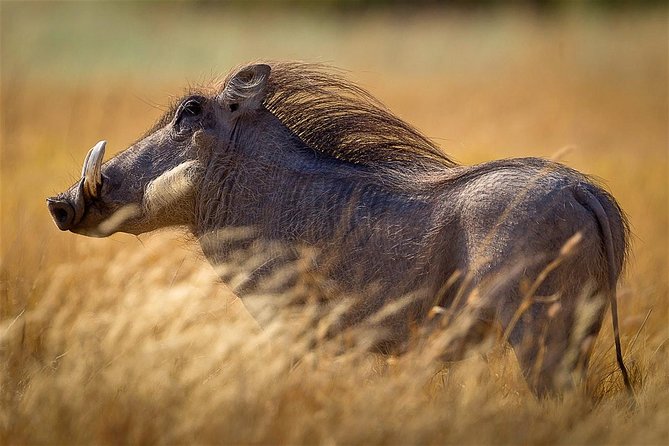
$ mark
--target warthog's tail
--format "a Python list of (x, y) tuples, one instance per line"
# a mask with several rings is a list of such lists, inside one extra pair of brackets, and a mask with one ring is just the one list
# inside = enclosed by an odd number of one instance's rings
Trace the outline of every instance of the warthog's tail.
[(610, 304), (615, 344), (617, 362), (623, 377), (624, 384), (629, 394), (633, 397), (634, 394), (627, 369), (624, 363), (620, 338), (617, 305), (617, 298), (616, 287), (618, 272), (616, 269), (616, 260), (612, 234), (608, 216), (599, 200), (589, 191), (581, 186), (575, 189), (575, 195), (578, 201), (593, 212), (599, 224), (603, 240), (608, 266), (609, 291), (608, 293)]

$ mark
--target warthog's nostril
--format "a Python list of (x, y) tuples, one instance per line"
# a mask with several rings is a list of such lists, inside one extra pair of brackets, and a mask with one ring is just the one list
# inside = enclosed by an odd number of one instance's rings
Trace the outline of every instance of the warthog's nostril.
[(75, 211), (72, 205), (65, 200), (61, 200), (47, 199), (48, 207), (51, 214), (58, 228), (64, 231), (70, 229), (73, 223), (75, 215)]
[(53, 213), (56, 220), (57, 221), (61, 224), (65, 223), (67, 220), (68, 216), (68, 212), (64, 209), (60, 208), (56, 208)]

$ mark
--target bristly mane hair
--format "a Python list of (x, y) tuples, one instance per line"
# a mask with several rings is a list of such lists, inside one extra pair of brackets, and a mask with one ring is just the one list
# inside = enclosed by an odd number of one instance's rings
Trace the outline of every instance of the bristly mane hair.
[[(393, 114), (367, 91), (347, 80), (333, 68), (324, 65), (298, 62), (268, 62), (271, 67), (264, 106), (307, 145), (316, 151), (343, 161), (363, 165), (409, 167), (419, 164), (424, 166), (453, 167), (459, 165), (441, 151), (438, 146), (410, 125)], [(224, 81), (224, 87), (235, 74), (250, 66), (246, 65), (235, 70)]]

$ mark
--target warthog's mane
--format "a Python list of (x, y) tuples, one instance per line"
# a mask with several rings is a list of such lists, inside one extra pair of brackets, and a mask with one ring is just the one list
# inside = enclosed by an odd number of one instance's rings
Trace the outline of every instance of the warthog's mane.
[[(412, 126), (393, 114), (367, 91), (344, 78), (339, 70), (324, 65), (298, 62), (268, 62), (271, 67), (264, 106), (307, 145), (320, 153), (351, 163), (371, 166), (400, 167), (422, 165), (427, 166), (452, 167), (458, 164), (441, 151), (439, 147)], [(227, 86), (236, 73), (250, 66), (246, 65), (233, 70), (224, 81), (222, 88)]]
[[(439, 168), (459, 166), (456, 162), (446, 154), (432, 141), (412, 126), (389, 111), (382, 103), (366, 90), (345, 78), (340, 70), (321, 64), (298, 62), (267, 62), (271, 69), (263, 105), (308, 146), (318, 152), (345, 162), (368, 166), (411, 170), (434, 167)], [(223, 82), (213, 81), (211, 85), (187, 89), (187, 95), (218, 96), (229, 84), (234, 75), (255, 64), (246, 64), (231, 71)], [(181, 100), (174, 98), (161, 117), (142, 137), (146, 137), (171, 122)]]

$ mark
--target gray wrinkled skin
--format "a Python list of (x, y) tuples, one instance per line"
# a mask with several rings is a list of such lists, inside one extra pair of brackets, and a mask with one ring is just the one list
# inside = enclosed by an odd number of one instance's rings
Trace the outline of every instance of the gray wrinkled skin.
[[(536, 158), (501, 160), (474, 166), (458, 166), (428, 140), (380, 106), (364, 91), (317, 66), (293, 63), (248, 65), (233, 72), (216, 93), (187, 97), (142, 139), (102, 165), (102, 184), (96, 198), (85, 192), (81, 181), (49, 202), (59, 228), (86, 235), (105, 236), (117, 231), (138, 234), (169, 226), (185, 226), (200, 239), (203, 251), (214, 267), (233, 264), (239, 269), (220, 268), (221, 278), (229, 283), (239, 270), (247, 276), (234, 286), (242, 299), (270, 290), (278, 294), (302, 280), (295, 276), (272, 282), (277, 273), (307, 257), (301, 271), (311, 279), (309, 292), (326, 304), (343, 296), (358, 296), (330, 334), (354, 324), (365, 324), (383, 305), (408, 295), (412, 298), (401, 310), (375, 323), (387, 329), (377, 345), (385, 351), (402, 352), (413, 325), (426, 325), (431, 308), (467, 309), (475, 320), (457, 348), (444, 352), (444, 359), (458, 359), (467, 346), (481, 340), (490, 325), (499, 325), (513, 347), (530, 386), (539, 395), (563, 390), (572, 384), (566, 377), (585, 372), (594, 337), (600, 329), (609, 297), (614, 296), (616, 282), (624, 264), (627, 247), (627, 224), (615, 200), (587, 177), (560, 164)], [(593, 310), (592, 316), (579, 326), (577, 308), (586, 302)], [(250, 310), (262, 318), (273, 305), (268, 301)], [(262, 253), (261, 260), (238, 261), (243, 252)], [(519, 314), (520, 306), (530, 293), (529, 306)], [(560, 252), (571, 238), (573, 246)]]

